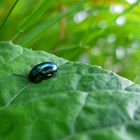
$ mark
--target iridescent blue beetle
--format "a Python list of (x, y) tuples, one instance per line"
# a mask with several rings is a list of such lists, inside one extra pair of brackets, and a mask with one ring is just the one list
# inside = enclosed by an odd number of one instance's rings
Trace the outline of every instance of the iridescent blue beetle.
[(58, 69), (56, 64), (55, 64), (51, 62), (45, 62), (38, 64), (33, 67), (29, 73), (29, 77), (28, 75), (30, 82), (34, 83), (38, 83), (44, 80), (46, 80), (52, 77), (56, 76), (57, 70)]
[[(30, 71), (28, 76), (29, 82), (29, 83), (17, 92), (6, 105), (1, 108), (4, 108), (11, 104), (19, 94), (33, 83), (38, 83), (44, 80), (46, 80), (52, 77), (56, 76), (57, 70), (58, 69), (56, 64), (55, 64), (51, 62), (45, 62), (38, 64), (33, 67)], [(23, 75), (13, 74), (17, 76), (21, 76), (26, 77)]]

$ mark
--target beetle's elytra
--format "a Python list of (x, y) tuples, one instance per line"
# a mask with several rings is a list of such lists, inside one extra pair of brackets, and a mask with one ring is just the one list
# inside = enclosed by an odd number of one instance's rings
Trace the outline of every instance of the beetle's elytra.
[(55, 76), (58, 68), (57, 69), (57, 65), (52, 62), (45, 62), (38, 64), (33, 67), (29, 73), (29, 78), (30, 82), (34, 83), (38, 83), (44, 80), (46, 80), (50, 78)]

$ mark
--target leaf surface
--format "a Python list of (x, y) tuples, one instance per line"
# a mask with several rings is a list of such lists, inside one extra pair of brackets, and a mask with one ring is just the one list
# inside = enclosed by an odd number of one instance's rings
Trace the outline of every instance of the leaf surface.
[[(87, 64), (76, 62), (69, 62), (69, 61), (47, 53), (42, 51), (33, 51), (14, 44), (11, 42), (1, 42), (0, 45), (0, 116), (1, 123), (0, 128), (0, 140), (74, 140), (127, 140), (139, 140), (140, 136), (140, 86), (124, 78), (117, 75), (111, 71), (105, 70), (98, 66), (92, 66)], [(25, 87), (29, 84), (28, 77), (28, 73), (33, 66), (44, 61), (51, 61), (57, 64), (59, 68), (57, 76), (48, 80), (43, 81), (37, 84), (31, 84), (31, 86)], [(18, 74), (25, 75), (25, 77), (16, 76), (12, 74)], [(10, 103), (11, 99), (18, 93), (18, 96)]]

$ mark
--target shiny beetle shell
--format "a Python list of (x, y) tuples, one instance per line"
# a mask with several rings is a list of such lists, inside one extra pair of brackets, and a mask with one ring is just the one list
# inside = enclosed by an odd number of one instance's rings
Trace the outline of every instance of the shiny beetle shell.
[(52, 62), (44, 62), (39, 64), (38, 64), (34, 66), (31, 70), (29, 74), (29, 80), (33, 83), (38, 83), (44, 80), (46, 80), (52, 77), (56, 76), (57, 69), (58, 69), (56, 64), (55, 64)]

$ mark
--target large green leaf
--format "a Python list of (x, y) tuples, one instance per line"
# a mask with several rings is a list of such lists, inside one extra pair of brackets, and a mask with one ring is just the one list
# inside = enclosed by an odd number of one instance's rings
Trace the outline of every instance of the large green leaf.
[[(42, 51), (34, 51), (23, 48), (10, 42), (1, 42), (0, 45), (0, 115), (1, 124), (0, 122), (0, 140), (111, 140), (140, 140), (140, 86), (126, 79), (121, 77), (110, 71), (105, 70), (97, 66), (93, 66), (86, 64), (75, 62), (68, 62), (68, 61)], [(33, 84), (25, 89), (29, 82), (27, 76), (30, 70), (34, 65), (45, 61), (51, 61), (55, 63), (59, 66), (58, 75), (57, 77), (47, 80), (37, 84)], [(12, 74), (18, 74), (27, 75), (24, 77), (16, 76)], [(11, 99), (17, 95), (18, 95), (11, 103)]]

